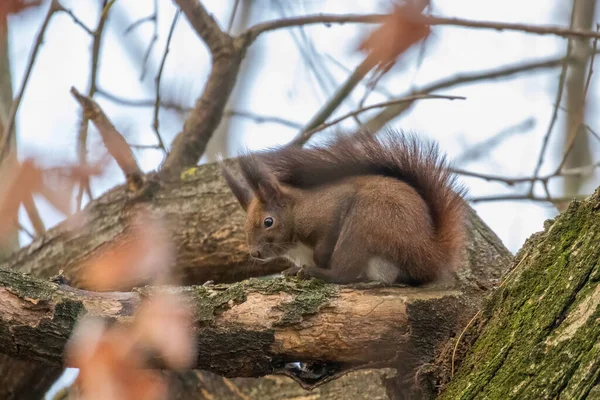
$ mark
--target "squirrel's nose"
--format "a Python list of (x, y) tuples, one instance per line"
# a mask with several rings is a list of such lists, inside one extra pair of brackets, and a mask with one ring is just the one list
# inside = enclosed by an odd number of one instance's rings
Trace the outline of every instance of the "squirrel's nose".
[(260, 251), (256, 250), (252, 250), (250, 254), (253, 258), (259, 258), (260, 256)]

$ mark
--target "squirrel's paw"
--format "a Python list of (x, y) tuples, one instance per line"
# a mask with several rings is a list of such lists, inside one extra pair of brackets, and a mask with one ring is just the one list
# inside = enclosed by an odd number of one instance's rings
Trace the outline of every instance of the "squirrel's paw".
[(281, 272), (282, 276), (287, 277), (296, 276), (300, 270), (301, 268), (297, 266), (293, 266), (293, 267), (287, 269)]
[(299, 267), (299, 269), (296, 275), (297, 278), (302, 280), (306, 280), (311, 278), (311, 276), (307, 273), (306, 266), (302, 265), (304, 266)]

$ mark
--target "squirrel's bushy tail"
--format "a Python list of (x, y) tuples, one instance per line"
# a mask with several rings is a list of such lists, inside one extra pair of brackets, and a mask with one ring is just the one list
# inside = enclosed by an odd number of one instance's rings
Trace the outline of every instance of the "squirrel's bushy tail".
[(259, 153), (258, 157), (276, 176), (281, 183), (292, 186), (306, 188), (334, 182), (347, 177), (363, 175), (381, 175), (396, 178), (405, 182), (414, 188), (424, 200), (429, 207), (435, 231), (435, 239), (443, 262), (449, 266), (454, 266), (464, 241), (465, 202), (462, 198), (466, 192), (465, 188), (458, 184), (455, 177), (448, 168), (446, 157), (441, 153), (435, 143), (424, 142), (414, 135), (387, 129), (376, 135), (366, 131), (360, 131), (351, 135), (340, 135), (327, 142), (324, 146), (302, 148), (295, 146), (287, 146)]

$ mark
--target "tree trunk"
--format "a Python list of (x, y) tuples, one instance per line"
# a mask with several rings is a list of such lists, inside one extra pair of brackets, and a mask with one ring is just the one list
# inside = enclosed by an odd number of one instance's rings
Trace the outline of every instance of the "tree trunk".
[[(469, 350), (457, 374), (442, 394), (441, 399), (585, 399), (600, 398), (600, 255), (600, 214), (600, 188), (593, 195), (583, 202), (573, 201), (566, 212), (552, 221), (547, 221), (544, 231), (533, 235), (526, 243), (517, 256), (514, 269), (507, 275), (501, 287), (497, 289), (465, 336), (477, 338)], [(465, 352), (465, 344), (461, 344), (460, 354)]]

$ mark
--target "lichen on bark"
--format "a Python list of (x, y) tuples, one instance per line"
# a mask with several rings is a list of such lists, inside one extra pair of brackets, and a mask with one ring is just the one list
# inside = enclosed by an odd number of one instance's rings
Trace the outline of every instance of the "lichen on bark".
[(545, 225), (545, 230), (532, 236), (518, 254), (512, 269), (482, 310), (478, 337), (466, 357), (457, 373), (440, 398), (451, 399), (582, 399), (587, 397), (600, 378), (600, 285), (600, 188), (588, 200), (572, 202), (567, 211)]

